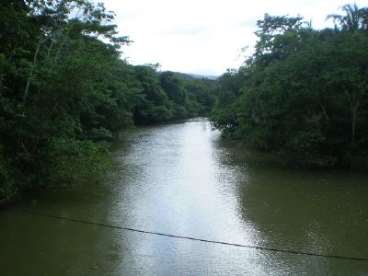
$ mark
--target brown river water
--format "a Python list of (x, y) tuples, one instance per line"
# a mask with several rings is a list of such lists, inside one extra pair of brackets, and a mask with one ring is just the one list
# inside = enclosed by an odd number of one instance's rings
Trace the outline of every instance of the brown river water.
[(116, 165), (114, 173), (101, 183), (93, 183), (71, 189), (51, 190), (25, 200), (16, 206), (0, 211), (0, 276), (119, 275), (368, 275), (368, 175), (345, 172), (333, 172), (290, 170), (272, 164), (234, 145), (226, 145), (220, 138), (220, 133), (212, 129), (207, 119), (195, 119), (181, 123), (133, 129), (122, 134), (121, 140), (113, 152)]

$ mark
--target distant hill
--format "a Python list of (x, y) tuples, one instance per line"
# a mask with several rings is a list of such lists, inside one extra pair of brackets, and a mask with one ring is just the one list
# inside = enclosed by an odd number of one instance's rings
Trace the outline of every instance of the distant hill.
[(207, 75), (191, 74), (186, 74), (196, 79), (206, 79), (215, 80), (220, 76)]
[(181, 76), (182, 78), (187, 79), (202, 79), (215, 80), (219, 77), (218, 76), (206, 75), (195, 74), (185, 73), (170, 71), (168, 71), (174, 73)]

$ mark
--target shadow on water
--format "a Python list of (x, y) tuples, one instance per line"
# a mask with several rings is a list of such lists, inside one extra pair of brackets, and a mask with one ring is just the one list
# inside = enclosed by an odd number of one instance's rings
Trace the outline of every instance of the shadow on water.
[[(367, 203), (368, 187), (367, 174), (338, 171), (321, 171), (288, 169), (282, 165), (273, 157), (266, 154), (242, 149), (234, 143), (218, 142), (216, 147), (221, 148), (220, 162), (229, 167), (233, 167), (235, 171), (239, 172), (237, 176), (240, 211), (243, 222), (252, 223), (260, 237), (258, 244), (272, 248), (279, 248), (319, 254), (359, 257), (368, 258), (368, 207)], [(349, 274), (353, 270), (358, 274), (367, 272), (368, 263), (355, 263), (351, 266), (347, 263), (321, 258), (312, 258), (313, 262), (306, 262), (305, 272), (310, 272), (312, 268), (316, 274), (330, 273), (344, 275), (344, 271)], [(292, 264), (290, 257), (281, 254), (278, 263)]]

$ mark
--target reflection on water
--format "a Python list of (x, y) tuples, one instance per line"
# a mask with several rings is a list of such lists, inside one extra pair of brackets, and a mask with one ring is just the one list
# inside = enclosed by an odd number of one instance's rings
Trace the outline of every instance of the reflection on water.
[[(209, 123), (202, 118), (183, 123), (136, 129), (123, 134), (115, 153), (118, 173), (101, 184), (93, 184), (67, 191), (50, 191), (23, 204), (22, 208), (29, 208), (34, 211), (115, 225), (213, 240), (333, 255), (368, 257), (368, 205), (366, 201), (368, 193), (368, 177), (349, 173), (292, 171), (255, 161), (258, 157), (233, 145), (225, 145), (219, 141), (219, 133), (211, 129)], [(23, 213), (16, 209), (0, 211), (0, 257), (1, 275), (213, 275), (276, 275), (295, 274), (318, 275), (363, 275), (368, 273), (368, 262), (361, 262), (272, 252), (156, 236), (69, 222)]]

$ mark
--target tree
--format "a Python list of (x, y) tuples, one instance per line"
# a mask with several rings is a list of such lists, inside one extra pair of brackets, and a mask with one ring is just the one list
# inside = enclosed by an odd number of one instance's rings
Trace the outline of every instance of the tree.
[(0, 62), (0, 172), (0, 199), (9, 199), (24, 190), (52, 184), (62, 185), (76, 179), (88, 181), (87, 175), (93, 176), (104, 170), (102, 159), (106, 154), (106, 147), (98, 141), (105, 140), (128, 123), (131, 117), (132, 102), (136, 91), (127, 64), (120, 60), (119, 46), (128, 42), (127, 37), (118, 37), (116, 27), (112, 24), (113, 16), (100, 4), (95, 5), (86, 0), (18, 1), (6, 1), (0, 8), (1, 21)]
[(332, 14), (327, 17), (327, 19), (332, 19), (335, 23), (335, 27), (345, 31), (353, 31), (364, 30), (364, 31), (368, 30), (368, 8), (360, 8), (355, 4), (349, 4), (345, 5), (341, 8), (344, 13), (343, 15), (339, 14)]
[(368, 152), (368, 92), (368, 57), (367, 53), (368, 37), (364, 29), (362, 11), (367, 9), (352, 8), (346, 5), (345, 10), (349, 11), (349, 15), (338, 17), (344, 24), (340, 30), (314, 30), (300, 18), (274, 17), (266, 15), (264, 19), (258, 22), (259, 30), (257, 34), (259, 38), (254, 55), (244, 63), (238, 72), (224, 74), (219, 80), (220, 93), (212, 117), (215, 126), (223, 130), (225, 135), (244, 140), (246, 144), (258, 149), (281, 154), (293, 164), (316, 166), (349, 166), (355, 156), (366, 156)]

